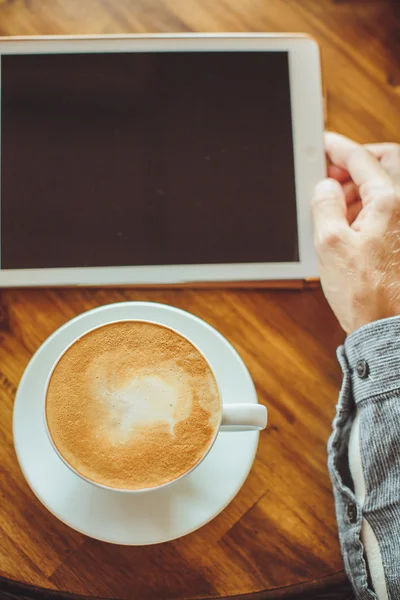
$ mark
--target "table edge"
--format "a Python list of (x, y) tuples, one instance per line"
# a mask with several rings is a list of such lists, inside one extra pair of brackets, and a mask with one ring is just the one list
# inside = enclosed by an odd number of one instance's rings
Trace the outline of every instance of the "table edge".
[[(273, 589), (236, 595), (213, 597), (197, 597), (185, 598), (185, 600), (279, 600), (299, 597), (303, 593), (325, 591), (328, 586), (344, 584), (348, 579), (344, 569), (333, 574), (301, 583)], [(0, 575), (0, 591), (13, 595), (18, 598), (29, 594), (29, 599), (36, 600), (53, 600), (57, 599), (74, 600), (86, 600), (89, 598), (100, 598), (103, 600), (115, 600), (115, 598), (100, 596), (93, 596), (83, 595), (41, 587), (16, 581)]]

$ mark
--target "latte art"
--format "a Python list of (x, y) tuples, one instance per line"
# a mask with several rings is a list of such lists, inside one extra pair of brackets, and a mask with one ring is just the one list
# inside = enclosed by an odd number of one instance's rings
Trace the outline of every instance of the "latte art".
[(91, 376), (93, 380), (92, 392), (101, 406), (106, 408), (108, 415), (104, 420), (103, 427), (108, 430), (111, 438), (117, 443), (124, 443), (140, 435), (144, 428), (153, 426), (158, 423), (167, 427), (171, 436), (175, 436), (175, 426), (181, 421), (189, 417), (192, 409), (192, 390), (193, 382), (185, 370), (179, 367), (172, 361), (157, 365), (157, 373), (152, 367), (147, 367), (137, 372), (129, 373), (129, 365), (125, 365), (126, 376), (115, 375), (120, 365), (119, 356), (106, 353), (91, 369)]
[(89, 479), (110, 487), (128, 489), (139, 489), (155, 487), (179, 477), (198, 463), (207, 451), (214, 438), (220, 417), (220, 399), (215, 379), (205, 358), (187, 339), (166, 327), (141, 321), (125, 321), (107, 325), (90, 332), (73, 344), (60, 359), (51, 377), (46, 398), (46, 414), (49, 431), (57, 450), (73, 468)]

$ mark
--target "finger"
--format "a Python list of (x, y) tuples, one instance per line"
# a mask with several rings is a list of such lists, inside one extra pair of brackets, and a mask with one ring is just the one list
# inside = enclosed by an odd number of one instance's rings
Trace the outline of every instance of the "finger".
[(352, 181), (348, 181), (343, 184), (342, 185), (345, 196), (346, 204), (350, 205), (355, 202), (360, 200), (359, 191), (357, 186)]
[(400, 146), (395, 143), (372, 143), (370, 144), (364, 144), (364, 147), (373, 154), (380, 160), (384, 155), (392, 152), (397, 150)]
[(358, 218), (363, 207), (360, 199), (359, 199), (353, 203), (349, 206), (347, 208), (347, 218), (349, 225), (353, 225), (354, 221)]
[(371, 183), (365, 183), (360, 188), (360, 194), (363, 205), (363, 209), (362, 213), (365, 218), (362, 225), (363, 229), (367, 230), (375, 236), (380, 236), (385, 234), (387, 230), (389, 222), (395, 217), (399, 209), (399, 200), (392, 182), (386, 185)]
[(339, 183), (343, 183), (342, 184), (350, 179), (350, 176), (347, 170), (343, 169), (343, 168), (336, 165), (330, 164), (329, 164), (327, 168), (327, 170), (329, 178), (331, 178), (336, 179)]
[[(364, 148), (360, 146), (348, 155), (346, 162), (346, 166), (352, 179), (356, 185), (361, 186), (368, 184), (380, 185), (384, 186), (390, 184), (390, 178), (388, 174), (384, 169), (377, 158)], [(360, 194), (362, 199), (362, 194), (360, 189)]]
[[(371, 181), (383, 183), (388, 183), (388, 174), (380, 163), (379, 160), (359, 144), (341, 135), (330, 132), (325, 133), (325, 149), (329, 159), (332, 164), (348, 172), (350, 176), (357, 185), (362, 185), (364, 182)], [(382, 151), (382, 144), (380, 149), (375, 149)]]
[(390, 220), (390, 216), (381, 211), (377, 211), (370, 206), (366, 207), (362, 207), (355, 219), (351, 224), (351, 228), (356, 232), (368, 233), (369, 237), (379, 238), (383, 238), (388, 230), (388, 224)]
[(342, 187), (338, 182), (333, 179), (325, 179), (316, 186), (314, 197), (312, 203), (312, 210), (316, 240), (321, 241), (326, 240), (332, 236), (344, 236), (349, 227), (346, 214), (346, 206), (344, 192)]
[(330, 161), (334, 165), (344, 170), (348, 171), (347, 166), (347, 161), (349, 157), (354, 151), (360, 147), (360, 144), (342, 135), (330, 132), (326, 132), (324, 138), (325, 150)]
[(400, 185), (400, 145), (395, 143), (383, 143), (381, 144), (368, 144), (364, 146), (375, 156), (379, 159), (383, 168), (393, 179), (396, 185)]
[(356, 232), (361, 232), (364, 226), (365, 218), (365, 211), (361, 210), (354, 220), (352, 224), (351, 225), (351, 229)]

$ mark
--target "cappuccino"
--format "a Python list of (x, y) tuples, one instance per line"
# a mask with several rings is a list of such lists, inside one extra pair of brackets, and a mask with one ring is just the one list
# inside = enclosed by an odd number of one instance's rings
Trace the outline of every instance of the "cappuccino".
[(157, 487), (172, 481), (189, 471), (204, 457), (214, 440), (221, 417), (221, 400), (213, 373), (206, 360), (190, 341), (168, 327), (144, 321), (122, 321), (108, 324), (88, 332), (67, 349), (57, 363), (51, 375), (46, 394), (46, 417), (49, 433), (56, 448), (65, 461), (87, 479), (108, 487), (129, 490), (137, 490)]

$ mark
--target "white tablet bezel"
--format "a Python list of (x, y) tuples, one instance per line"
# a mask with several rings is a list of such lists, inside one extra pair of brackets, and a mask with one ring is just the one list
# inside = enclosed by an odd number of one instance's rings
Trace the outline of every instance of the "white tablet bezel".
[[(302, 280), (316, 277), (318, 272), (314, 248), (310, 210), (310, 199), (314, 185), (325, 175), (325, 164), (323, 148), (323, 107), (319, 48), (315, 41), (303, 35), (246, 34), (158, 34), (97, 37), (93, 36), (78, 36), (43, 38), (11, 38), (0, 42), (0, 55), (5, 54), (123, 52), (236, 51), (283, 51), (289, 53), (289, 65), (298, 225), (299, 251), (300, 262), (294, 263), (257, 263), (102, 267), (0, 270), (0, 287), (20, 286), (119, 285), (157, 285), (209, 283), (293, 280)], [(280, 202), (280, 198), (273, 198), (273, 202)]]

